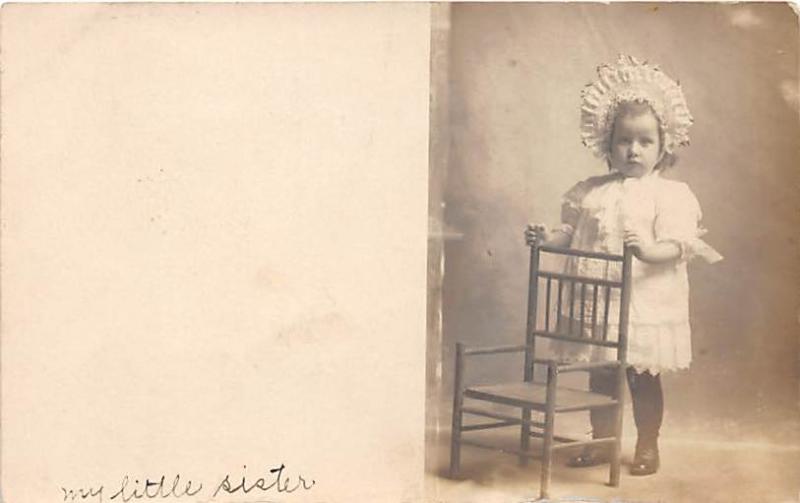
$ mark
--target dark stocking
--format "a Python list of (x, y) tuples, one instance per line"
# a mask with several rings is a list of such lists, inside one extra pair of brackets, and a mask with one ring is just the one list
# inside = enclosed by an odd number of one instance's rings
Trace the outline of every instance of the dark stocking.
[(632, 368), (627, 368), (628, 382), (632, 397), (634, 417), (638, 433), (637, 452), (642, 448), (655, 448), (663, 418), (663, 393), (659, 374), (653, 375), (648, 371), (639, 374)]
[[(640, 441), (651, 445), (657, 440), (663, 417), (663, 393), (659, 374), (653, 375), (648, 372), (638, 373), (632, 368), (627, 368), (627, 378), (633, 404), (634, 418)], [(616, 396), (616, 371), (608, 369), (598, 369), (590, 373), (589, 386), (591, 391), (605, 394), (614, 397)], [(598, 409), (591, 411), (590, 417), (594, 438), (603, 438), (614, 435), (614, 409)]]
[[(602, 408), (590, 410), (590, 420), (592, 427), (592, 434), (593, 438), (604, 438), (614, 436), (615, 414), (614, 408)], [(589, 386), (591, 391), (604, 394), (612, 397), (616, 397), (616, 379), (617, 371), (614, 369), (597, 369), (590, 372), (589, 381)]]

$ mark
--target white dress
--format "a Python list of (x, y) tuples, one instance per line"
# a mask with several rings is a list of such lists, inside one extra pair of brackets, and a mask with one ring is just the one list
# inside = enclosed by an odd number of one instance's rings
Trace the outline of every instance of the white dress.
[[(574, 229), (571, 247), (576, 249), (621, 254), (625, 230), (634, 230), (644, 241), (673, 241), (681, 247), (682, 255), (679, 260), (660, 264), (648, 264), (634, 258), (632, 266), (632, 284), (629, 316), (627, 361), (639, 372), (647, 370), (654, 374), (664, 371), (689, 368), (692, 356), (689, 314), (689, 290), (686, 261), (698, 255), (710, 263), (720, 260), (721, 256), (698, 237), (704, 232), (699, 225), (701, 211), (697, 199), (685, 183), (664, 179), (654, 173), (640, 178), (625, 178), (617, 174), (594, 177), (579, 183), (564, 195), (562, 220)], [(582, 361), (610, 360), (616, 358), (615, 349), (551, 340), (551, 347), (562, 359)], [(570, 258), (565, 265), (565, 272), (619, 281), (621, 269), (596, 259)], [(560, 323), (571, 318), (576, 325), (583, 318), (585, 335), (590, 335), (592, 311), (604, 302), (604, 289), (600, 288), (599, 303), (595, 303), (591, 293), (583, 292), (583, 303), (576, 299), (578, 306), (572, 315), (563, 314)], [(612, 290), (610, 298), (608, 340), (616, 340), (618, 332), (619, 293)], [(562, 294), (563, 304), (568, 305), (569, 291), (565, 288)]]

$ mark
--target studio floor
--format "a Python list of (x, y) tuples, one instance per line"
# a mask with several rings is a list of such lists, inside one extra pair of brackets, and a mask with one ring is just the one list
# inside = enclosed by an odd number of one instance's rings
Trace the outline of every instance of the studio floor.
[[(678, 424), (666, 417), (660, 441), (661, 468), (656, 474), (644, 477), (633, 477), (626, 472), (633, 455), (635, 440), (635, 428), (628, 409), (624, 428), (623, 453), (623, 469), (620, 487), (608, 487), (608, 465), (577, 469), (564, 466), (570, 451), (557, 452), (554, 462), (549, 502), (675, 503), (694, 502), (711, 503), (718, 502), (779, 503), (800, 502), (800, 446), (797, 440), (798, 424), (794, 421), (775, 421), (761, 431), (745, 431), (734, 427), (721, 429), (709, 424)], [(449, 416), (443, 414), (439, 421), (429, 422), (427, 493), (434, 503), (510, 503), (538, 501), (540, 464), (532, 459), (526, 468), (518, 465), (516, 456), (469, 446), (463, 446), (460, 478), (456, 481), (447, 477), (449, 458)], [(472, 438), (501, 445), (514, 446), (518, 438), (518, 428), (504, 428), (491, 431), (471, 432)], [(558, 416), (557, 431), (573, 435), (586, 432), (588, 420), (577, 413)]]

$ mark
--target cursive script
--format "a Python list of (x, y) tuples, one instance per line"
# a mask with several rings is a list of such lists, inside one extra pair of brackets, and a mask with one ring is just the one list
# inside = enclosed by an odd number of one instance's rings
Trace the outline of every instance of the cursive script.
[[(201, 495), (205, 487), (203, 482), (182, 478), (180, 473), (170, 479), (165, 475), (155, 478), (134, 478), (125, 474), (118, 485), (111, 487), (97, 485), (75, 489), (61, 488), (64, 502), (109, 503), (126, 503), (137, 500), (150, 499), (177, 499)], [(220, 478), (218, 483), (211, 486), (215, 489), (207, 495), (213, 499), (225, 495), (274, 492), (279, 493), (292, 493), (299, 490), (308, 492), (317, 482), (299, 475), (291, 476), (287, 473), (286, 466), (282, 464), (276, 467), (268, 469), (255, 478), (244, 475), (239, 478), (229, 473)], [(245, 471), (248, 465), (243, 465)]]
[[(247, 494), (255, 490), (263, 492), (274, 490), (280, 493), (291, 493), (299, 489), (310, 490), (315, 484), (315, 480), (307, 481), (299, 474), (293, 483), (289, 478), (284, 476), (285, 465), (281, 464), (279, 467), (270, 469), (268, 477), (260, 477), (249, 483), (244, 475), (238, 484), (232, 485), (229, 474), (224, 477), (217, 487), (212, 496), (215, 497), (222, 491), (229, 494), (233, 494), (238, 493)], [(245, 464), (244, 469), (247, 468)]]
[(152, 498), (160, 497), (165, 498), (171, 497), (178, 498), (185, 496), (193, 496), (198, 494), (202, 489), (202, 483), (198, 484), (194, 491), (191, 489), (193, 484), (191, 480), (187, 481), (184, 486), (179, 489), (180, 483), (180, 473), (174, 477), (171, 488), (165, 490), (165, 476), (162, 475), (156, 482), (146, 478), (142, 484), (138, 479), (131, 483), (130, 478), (126, 475), (124, 476), (119, 490), (110, 497), (111, 501), (119, 497), (122, 502), (127, 502), (133, 499)]
[[(191, 480), (182, 483), (180, 473), (172, 479), (171, 486), (166, 480), (166, 476), (162, 475), (160, 478), (152, 480), (146, 477), (142, 482), (138, 479), (131, 480), (128, 474), (124, 476), (117, 490), (108, 499), (125, 503), (135, 499), (151, 498), (180, 498), (184, 496), (196, 496), (202, 489), (202, 482), (195, 487)], [(69, 502), (79, 500), (84, 500), (95, 497), (99, 503), (104, 502), (105, 486), (101, 485), (97, 487), (83, 488), (75, 490), (61, 487), (63, 494), (63, 501)]]

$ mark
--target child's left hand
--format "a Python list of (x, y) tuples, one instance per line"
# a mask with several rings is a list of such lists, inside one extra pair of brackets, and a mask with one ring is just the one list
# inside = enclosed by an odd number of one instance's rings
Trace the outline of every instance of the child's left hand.
[(646, 244), (641, 237), (636, 231), (630, 230), (625, 230), (623, 239), (625, 244), (631, 247), (633, 247), (639, 250), (642, 250), (642, 248), (646, 248)]
[(643, 239), (638, 233), (632, 230), (626, 230), (623, 237), (624, 243), (632, 248), (633, 255), (644, 262), (651, 263), (659, 263), (668, 262), (680, 258), (682, 253), (681, 247), (677, 244), (671, 241), (661, 242), (655, 242)]
[(653, 243), (645, 240), (635, 231), (631, 230), (625, 230), (623, 239), (625, 244), (632, 248), (632, 252), (635, 257), (645, 262), (651, 262), (651, 251)]

